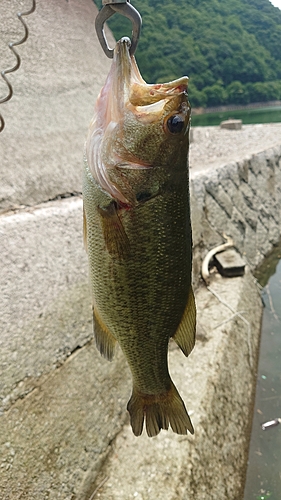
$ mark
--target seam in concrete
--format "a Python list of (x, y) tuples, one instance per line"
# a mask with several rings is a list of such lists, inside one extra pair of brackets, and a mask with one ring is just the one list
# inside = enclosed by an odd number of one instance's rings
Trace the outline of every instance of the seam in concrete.
[(80, 198), (82, 198), (82, 192), (77, 191), (73, 191), (72, 193), (68, 192), (59, 194), (52, 198), (50, 198), (46, 200), (44, 200), (38, 204), (34, 205), (15, 205), (14, 207), (10, 207), (0, 213), (0, 217), (12, 215), (16, 213), (27, 212), (31, 213), (38, 209), (43, 208), (46, 204), (57, 201), (75, 197)]
[(41, 376), (36, 379), (33, 377), (28, 377), (28, 376), (23, 379), (16, 382), (13, 389), (9, 395), (2, 400), (2, 407), (0, 407), (0, 416), (4, 414), (9, 412), (12, 408), (19, 400), (23, 400), (30, 396), (35, 390), (40, 388), (56, 371), (61, 369), (63, 365), (71, 361), (78, 351), (92, 344), (93, 339), (89, 339), (82, 345), (77, 345), (73, 350), (68, 352), (65, 358), (53, 364), (49, 371), (44, 372)]

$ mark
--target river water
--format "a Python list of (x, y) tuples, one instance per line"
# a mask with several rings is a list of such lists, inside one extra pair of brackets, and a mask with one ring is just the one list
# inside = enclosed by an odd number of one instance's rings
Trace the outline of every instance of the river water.
[(257, 279), (263, 287), (262, 294), (264, 305), (260, 351), (255, 403), (246, 484), (244, 496), (244, 500), (281, 500), (281, 424), (263, 431), (260, 424), (281, 417), (281, 242), (266, 259), (256, 274)]
[[(281, 122), (281, 106), (276, 106), (272, 107), (268, 107), (253, 109), (244, 109), (212, 113), (207, 113), (199, 115), (192, 115), (192, 126), (210, 126), (219, 125), (221, 121), (226, 120), (230, 118), (237, 119), (241, 119), (244, 124), (267, 123)], [(281, 500), (281, 491), (280, 493), (280, 500)]]

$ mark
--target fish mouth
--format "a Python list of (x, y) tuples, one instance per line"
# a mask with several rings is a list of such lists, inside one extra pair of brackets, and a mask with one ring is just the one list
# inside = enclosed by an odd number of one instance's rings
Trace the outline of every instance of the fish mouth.
[(123, 111), (125, 107), (133, 111), (135, 115), (147, 113), (157, 114), (162, 112), (167, 103), (178, 96), (179, 106), (183, 99), (187, 99), (188, 77), (184, 76), (173, 81), (167, 83), (147, 84), (141, 75), (134, 56), (130, 56), (129, 52), (130, 46), (130, 40), (125, 37), (117, 42), (114, 54), (114, 60), (116, 67), (116, 72), (117, 92), (120, 97), (119, 102), (119, 112)]
[[(130, 123), (132, 117), (143, 125), (160, 122), (164, 131), (173, 135), (180, 123), (184, 123), (186, 131), (190, 113), (190, 109), (187, 98), (188, 77), (185, 76), (167, 83), (147, 84), (141, 75), (134, 57), (129, 54), (130, 40), (125, 37), (118, 41), (114, 50), (114, 55), (112, 65), (106, 81), (97, 100), (94, 117), (90, 125), (88, 136), (86, 142), (86, 158), (93, 178), (110, 197), (126, 204), (130, 201), (113, 179), (111, 174), (116, 167), (135, 169), (149, 169), (152, 163), (145, 157), (139, 158), (122, 140), (123, 128), (126, 121)], [(168, 130), (169, 119), (176, 121), (173, 130)], [(113, 141), (114, 133), (117, 138), (117, 147)]]
[(181, 78), (167, 83), (153, 84), (149, 84), (138, 82), (133, 80), (131, 84), (130, 95), (129, 99), (131, 104), (137, 106), (142, 106), (151, 105), (158, 102), (162, 101), (166, 101), (177, 96), (181, 94), (187, 94), (188, 82), (188, 77), (183, 77)]

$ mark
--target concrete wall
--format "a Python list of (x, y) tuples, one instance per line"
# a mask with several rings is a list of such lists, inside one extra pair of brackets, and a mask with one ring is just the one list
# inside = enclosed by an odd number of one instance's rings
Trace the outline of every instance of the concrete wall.
[[(83, 142), (95, 99), (110, 64), (102, 52), (95, 37), (93, 21), (97, 11), (92, 1), (40, 0), (35, 13), (26, 19), (30, 29), (30, 39), (18, 49), (22, 56), (22, 67), (13, 77), (15, 96), (2, 109), (7, 126), (0, 138), (1, 170), (0, 265), (0, 471), (0, 498), (89, 500), (105, 478), (109, 478), (98, 492), (103, 499), (204, 499), (241, 498), (250, 423), (249, 404), (253, 396), (261, 311), (260, 299), (251, 275), (226, 281), (216, 275), (210, 287), (235, 311), (243, 310), (244, 320), (236, 316), (208, 290), (199, 284), (201, 261), (208, 249), (222, 241), (221, 234), (225, 232), (234, 238), (237, 246), (253, 268), (280, 236), (281, 149), (275, 148), (209, 171), (192, 171), (191, 193), (194, 239), (194, 280), (196, 284), (199, 325), (196, 348), (188, 360), (172, 345), (170, 353), (171, 373), (191, 413), (196, 431), (195, 437), (185, 437), (163, 432), (156, 439), (134, 438), (128, 425), (126, 404), (131, 392), (129, 371), (120, 350), (111, 364), (101, 358), (93, 343), (87, 262), (82, 243), (82, 199), (78, 196), (48, 201), (80, 190)], [(5, 29), (3, 40), (17, 39), (20, 32), (10, 1), (3, 0), (0, 7)], [(26, 1), (17, 3), (24, 10), (30, 8)]]
[[(0, 212), (13, 206), (30, 205), (51, 199), (63, 194), (81, 191), (81, 149), (93, 111), (94, 102), (110, 66), (110, 60), (106, 58), (97, 40), (94, 24), (97, 9), (92, 0), (36, 0), (37, 7), (34, 13), (24, 18), (29, 28), (29, 37), (27, 41), (16, 48), (21, 57), (21, 66), (19, 70), (7, 76), (12, 84), (14, 93), (13, 98), (1, 106), (1, 112), (6, 122), (6, 126), (0, 137)], [(9, 42), (20, 40), (24, 32), (23, 27), (16, 15), (17, 12), (27, 12), (31, 6), (31, 0), (1, 0), (0, 5), (1, 32), (0, 47), (0, 64), (1, 70), (15, 65), (15, 57), (8, 47)], [(0, 77), (0, 94), (5, 96), (8, 90), (4, 82)], [(109, 42), (113, 45), (112, 35), (108, 34)]]
[[(82, 199), (74, 197), (3, 215), (0, 219), (1, 249), (1, 290), (4, 299), (1, 303), (1, 400), (0, 451), (2, 476), (0, 490), (2, 498), (36, 498), (89, 500), (101, 477), (110, 476), (100, 493), (104, 499), (132, 498), (136, 490), (142, 498), (158, 498), (157, 491), (164, 478), (174, 476), (169, 485), (165, 479), (164, 499), (189, 498), (190, 491), (194, 499), (238, 498), (242, 490), (251, 417), (249, 413), (254, 389), (261, 309), (259, 295), (251, 276), (227, 280), (216, 276), (210, 287), (236, 311), (243, 311), (246, 322), (238, 318), (203, 286), (197, 290), (198, 338), (195, 350), (187, 361), (176, 348), (169, 355), (172, 375), (191, 412), (196, 432), (195, 437), (179, 437), (169, 432), (151, 441), (144, 436), (136, 440), (127, 425), (126, 403), (130, 394), (130, 376), (121, 352), (111, 364), (102, 359), (92, 343), (91, 302), (89, 295), (86, 257), (82, 244)], [(194, 268), (198, 277), (200, 260), (209, 248), (222, 241), (220, 235), (224, 231), (233, 236), (241, 252), (246, 251), (249, 262), (254, 266), (280, 236), (280, 149), (267, 151), (248, 160), (243, 165), (233, 163), (208, 174), (192, 175), (192, 207), (195, 251)], [(247, 195), (258, 177), (261, 186), (269, 185), (272, 192), (252, 195), (254, 209), (248, 208)], [(131, 473), (124, 482), (125, 455), (128, 460), (128, 470), (132, 461), (139, 463), (137, 475)], [(99, 473), (101, 465), (110, 452), (114, 456)], [(267, 237), (261, 237), (260, 224), (267, 229)], [(118, 442), (113, 447), (112, 440), (121, 432)], [(142, 480), (149, 468), (149, 482)], [(256, 256), (251, 250), (253, 242), (256, 246)], [(274, 173), (275, 182), (270, 182)]]
[(232, 237), (236, 246), (248, 263), (252, 270), (256, 267), (279, 239), (281, 235), (281, 145), (255, 154), (249, 155), (242, 161), (234, 161), (221, 167), (206, 171), (191, 171), (191, 199), (193, 226), (194, 264), (194, 280), (197, 284), (202, 259), (210, 248), (224, 242), (223, 233)]

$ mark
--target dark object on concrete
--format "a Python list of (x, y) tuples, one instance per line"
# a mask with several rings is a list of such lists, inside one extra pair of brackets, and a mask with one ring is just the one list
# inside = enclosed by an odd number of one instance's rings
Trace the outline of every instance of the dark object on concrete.
[(245, 272), (245, 263), (239, 253), (234, 249), (228, 249), (223, 252), (219, 253), (214, 256), (214, 261), (217, 268), (221, 275), (227, 277), (232, 277), (243, 276)]
[(236, 119), (229, 119), (225, 121), (222, 121), (220, 124), (220, 128), (224, 129), (235, 130), (241, 130), (242, 128), (242, 120)]

